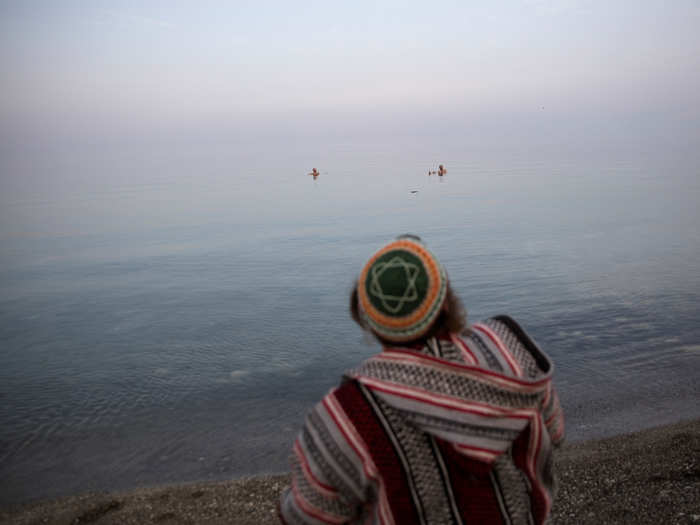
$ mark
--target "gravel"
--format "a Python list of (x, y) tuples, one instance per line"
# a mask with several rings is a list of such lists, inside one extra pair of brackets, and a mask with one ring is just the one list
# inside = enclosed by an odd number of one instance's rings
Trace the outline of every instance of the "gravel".
[[(566, 445), (557, 452), (556, 461), (559, 483), (552, 516), (554, 523), (589, 524), (700, 524), (700, 419), (607, 439)], [(21, 525), (48, 524), (222, 524), (261, 525), (277, 523), (276, 504), (280, 492), (288, 483), (288, 475), (254, 477), (216, 483), (197, 483), (138, 489), (123, 493), (89, 494), (2, 508), (0, 512), (0, 523)]]

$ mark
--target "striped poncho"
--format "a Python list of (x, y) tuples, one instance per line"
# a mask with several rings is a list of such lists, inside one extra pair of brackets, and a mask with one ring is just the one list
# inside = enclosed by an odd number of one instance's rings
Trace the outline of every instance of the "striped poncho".
[(309, 524), (375, 523), (384, 525), (474, 523), (545, 523), (550, 512), (554, 482), (551, 457), (552, 446), (563, 439), (563, 416), (551, 381), (552, 363), (515, 321), (502, 315), (473, 325), (468, 333), (429, 340), (424, 348), (389, 348), (346, 374), (344, 383), (330, 392), (310, 413), (293, 447), (291, 487), (282, 494), (279, 517), (288, 525)]

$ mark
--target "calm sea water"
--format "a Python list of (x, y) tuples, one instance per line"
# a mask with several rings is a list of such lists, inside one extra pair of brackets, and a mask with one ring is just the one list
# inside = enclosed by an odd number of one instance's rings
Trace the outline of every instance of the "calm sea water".
[[(557, 363), (556, 376), (572, 440), (610, 435), (700, 415), (700, 165), (696, 153), (630, 149), (473, 151), (461, 146), (339, 144), (315, 152), (289, 151), (238, 153), (211, 146), (159, 155), (96, 157), (66, 155), (52, 164), (38, 160), (15, 173), (2, 173), (0, 205), (0, 504), (80, 492), (285, 471), (290, 445), (307, 408), (337, 382), (343, 371), (379, 350), (351, 321), (346, 309), (352, 279), (372, 251), (401, 232), (419, 233), (443, 261), (473, 320), (505, 312), (519, 319)], [(441, 162), (449, 168), (447, 177), (426, 176)], [(322, 172), (316, 181), (305, 174), (314, 166)]]

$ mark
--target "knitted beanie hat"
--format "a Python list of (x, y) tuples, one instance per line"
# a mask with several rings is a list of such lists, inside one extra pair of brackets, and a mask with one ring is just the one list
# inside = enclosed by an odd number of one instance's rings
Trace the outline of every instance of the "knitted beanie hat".
[(447, 277), (445, 270), (438, 260), (425, 246), (418, 237), (411, 235), (404, 235), (389, 243), (377, 251), (364, 266), (358, 281), (358, 296), (361, 316), (373, 331), (383, 339), (398, 342), (414, 340), (427, 332), (438, 315), (446, 297)]

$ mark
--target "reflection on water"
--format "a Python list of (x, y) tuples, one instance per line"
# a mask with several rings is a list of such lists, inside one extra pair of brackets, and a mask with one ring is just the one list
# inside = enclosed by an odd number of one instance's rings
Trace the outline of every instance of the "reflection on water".
[(376, 351), (349, 318), (346, 299), (356, 270), (379, 244), (401, 232), (419, 233), (443, 261), (473, 320), (506, 311), (520, 320), (555, 360), (557, 382), (568, 418), (569, 438), (580, 439), (611, 434), (698, 415), (700, 290), (697, 163), (662, 162), (659, 158), (523, 157), (504, 159), (452, 151), (440, 152), (450, 175), (427, 178), (424, 168), (434, 154), (416, 149), (401, 154), (339, 148), (318, 161), (330, 171), (309, 185), (302, 156), (284, 155), (248, 173), (231, 173), (228, 166), (246, 165), (238, 159), (202, 175), (199, 164), (174, 163), (172, 173), (141, 173), (96, 177), (89, 170), (17, 186), (3, 198), (0, 214), (0, 455), (1, 503), (75, 492), (285, 470), (289, 445), (306, 409), (336, 382), (342, 372)]

